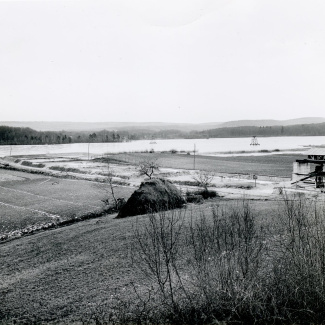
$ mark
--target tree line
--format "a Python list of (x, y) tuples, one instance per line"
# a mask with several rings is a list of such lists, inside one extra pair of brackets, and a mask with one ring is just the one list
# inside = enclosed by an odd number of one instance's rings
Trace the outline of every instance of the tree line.
[(33, 145), (56, 144), (81, 143), (98, 142), (117, 142), (128, 141), (137, 139), (137, 137), (125, 131), (118, 132), (114, 131), (109, 131), (103, 130), (103, 131), (88, 133), (90, 132), (67, 132), (63, 131), (59, 132), (47, 131), (37, 131), (30, 128), (24, 128), (4, 126), (0, 126), (0, 145)]
[(188, 132), (176, 130), (163, 130), (155, 131), (143, 129), (124, 130), (114, 131), (110, 131), (104, 130), (96, 132), (90, 132), (62, 131), (58, 132), (52, 131), (37, 131), (30, 128), (25, 128), (4, 126), (0, 126), (0, 145), (33, 145), (56, 144), (100, 142), (121, 142), (146, 139), (150, 140), (155, 139), (176, 139), (215, 138), (248, 137), (255, 136), (263, 137), (290, 136), (325, 136), (325, 123), (317, 124), (305, 124), (286, 126), (263, 126), (259, 127), (255, 126), (230, 127), (211, 129), (203, 131), (192, 131)]
[(190, 132), (189, 137), (192, 138), (221, 138), (242, 137), (246, 137), (257, 136), (261, 137), (294, 136), (325, 136), (325, 123), (320, 123), (318, 124), (305, 124), (285, 126), (259, 126), (261, 127), (253, 126), (231, 127), (213, 129), (202, 131), (196, 131)]

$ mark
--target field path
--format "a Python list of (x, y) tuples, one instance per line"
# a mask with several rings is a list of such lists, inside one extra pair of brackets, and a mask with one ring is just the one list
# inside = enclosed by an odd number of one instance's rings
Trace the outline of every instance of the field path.
[(40, 185), (50, 181), (50, 180), (54, 178), (50, 177), (49, 178), (44, 181), (43, 181), (40, 183), (38, 184)]

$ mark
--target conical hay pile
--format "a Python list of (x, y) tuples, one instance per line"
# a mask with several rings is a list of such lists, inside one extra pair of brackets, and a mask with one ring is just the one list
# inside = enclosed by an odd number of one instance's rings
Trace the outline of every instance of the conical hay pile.
[(140, 185), (139, 189), (134, 192), (129, 199), (125, 205), (123, 206), (118, 215), (117, 218), (123, 218), (123, 217), (139, 215), (144, 214), (182, 207), (185, 201), (177, 187), (167, 180), (163, 179), (156, 178), (144, 182)]

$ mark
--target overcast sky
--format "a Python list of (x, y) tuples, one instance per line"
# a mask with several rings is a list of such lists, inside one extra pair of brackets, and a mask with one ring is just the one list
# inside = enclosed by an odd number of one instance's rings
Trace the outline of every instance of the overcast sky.
[(150, 0), (28, 1), (0, 1), (0, 121), (120, 121), (133, 122), (148, 121), (175, 122), (216, 122), (244, 119), (286, 119), (310, 116), (325, 116), (325, 0)]

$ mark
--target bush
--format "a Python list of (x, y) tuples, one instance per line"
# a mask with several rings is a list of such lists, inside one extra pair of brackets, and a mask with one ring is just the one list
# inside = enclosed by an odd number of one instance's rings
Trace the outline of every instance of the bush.
[(186, 202), (189, 203), (202, 203), (204, 200), (204, 198), (200, 195), (191, 194), (186, 196)]
[(68, 168), (60, 166), (52, 166), (50, 167), (49, 168), (49, 169), (57, 171), (66, 172), (79, 173), (84, 174), (88, 172), (84, 171), (83, 171), (79, 169), (75, 168), (68, 167)]
[(212, 190), (201, 190), (199, 191), (195, 191), (194, 193), (195, 195), (199, 195), (203, 197), (205, 200), (211, 198), (219, 197), (219, 196), (216, 191)]
[(208, 192), (208, 187), (210, 187), (214, 184), (211, 182), (213, 182), (215, 175), (213, 172), (205, 171), (199, 171), (192, 177), (194, 181), (195, 181), (197, 186), (202, 187), (205, 192)]
[[(284, 205), (269, 227), (261, 226), (249, 205), (245, 201), (225, 211), (217, 207), (213, 207), (211, 215), (204, 212), (187, 214), (184, 210), (165, 212), (150, 215), (145, 225), (135, 225), (132, 255), (134, 265), (148, 280), (147, 294), (143, 289), (136, 299), (128, 302), (128, 322), (142, 324), (219, 324), (324, 324), (325, 310), (325, 210), (314, 201), (309, 200), (302, 196), (283, 197)], [(146, 295), (151, 300), (145, 300)]]
[(110, 203), (110, 199), (108, 198), (101, 200), (104, 204), (105, 205), (103, 211), (110, 214), (112, 213), (119, 212), (123, 207), (126, 203), (126, 200), (123, 198), (117, 198), (115, 203), (112, 199), (113, 203)]
[(33, 163), (29, 161), (24, 161), (20, 164), (22, 165), (31, 167), (40, 168), (44, 168), (45, 166), (45, 165), (40, 163), (36, 164)]
[[(251, 323), (255, 320), (251, 313), (262, 303), (259, 299), (254, 302), (252, 298), (260, 298), (265, 294), (261, 286), (260, 279), (255, 276), (260, 273), (264, 255), (263, 233), (256, 225), (254, 216), (248, 205), (245, 203), (237, 209), (233, 209), (230, 213), (215, 208), (210, 219), (203, 212), (197, 216), (192, 216), (188, 223), (186, 214), (181, 210), (150, 215), (145, 227), (136, 226), (134, 234), (136, 243), (133, 252), (134, 264), (150, 280), (151, 291), (155, 298), (155, 305), (147, 306), (146, 314), (152, 314), (152, 309), (159, 311), (158, 324), (170, 323), (175, 324), (208, 324), (226, 320), (230, 322), (238, 322), (246, 318)], [(150, 319), (149, 324), (154, 322), (158, 319)]]

